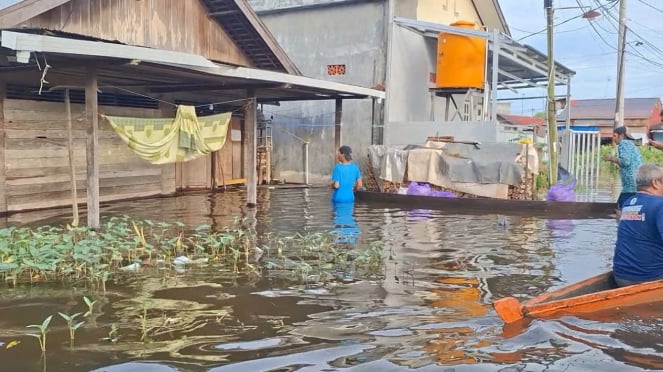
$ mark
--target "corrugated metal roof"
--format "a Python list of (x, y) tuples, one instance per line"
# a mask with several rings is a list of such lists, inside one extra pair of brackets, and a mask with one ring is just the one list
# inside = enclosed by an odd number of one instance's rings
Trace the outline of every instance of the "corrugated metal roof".
[(505, 124), (520, 125), (529, 125), (540, 126), (544, 124), (545, 120), (541, 118), (520, 115), (504, 114), (497, 114), (498, 120), (504, 122)]
[[(594, 119), (607, 119), (612, 120), (615, 116), (616, 99), (585, 99), (581, 100), (571, 100), (571, 120)], [(643, 119), (651, 117), (653, 111), (660, 103), (660, 98), (626, 98), (624, 106), (624, 119)], [(565, 120), (566, 116), (566, 109), (558, 115), (558, 120)]]

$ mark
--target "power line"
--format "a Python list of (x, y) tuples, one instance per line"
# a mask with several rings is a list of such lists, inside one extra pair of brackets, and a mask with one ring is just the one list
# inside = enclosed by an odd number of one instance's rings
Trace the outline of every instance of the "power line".
[(662, 13), (663, 13), (663, 9), (657, 7), (643, 0), (640, 0), (638, 1), (646, 6), (650, 7), (650, 8)]
[[(569, 22), (579, 18), (583, 18), (584, 14), (585, 13), (578, 15), (553, 25), (554, 29), (555, 28)], [(515, 41), (521, 41), (532, 36), (534, 36), (543, 33), (547, 31), (547, 27), (543, 29), (525, 36), (518, 39)]]

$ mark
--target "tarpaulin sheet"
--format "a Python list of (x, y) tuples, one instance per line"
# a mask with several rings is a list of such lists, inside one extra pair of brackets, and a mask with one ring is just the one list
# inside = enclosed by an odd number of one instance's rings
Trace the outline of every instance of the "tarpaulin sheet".
[(422, 146), (414, 145), (403, 147), (372, 146), (369, 151), (373, 168), (379, 172), (379, 178), (387, 181), (399, 183), (403, 180), (425, 182), (457, 191), (487, 197), (507, 199), (509, 185), (520, 186), (524, 169), (518, 162), (523, 157), (528, 156), (527, 164), (529, 172), (535, 175), (538, 171), (538, 159), (537, 152), (531, 144), (516, 144), (512, 143), (496, 144), (477, 144), (429, 142)]

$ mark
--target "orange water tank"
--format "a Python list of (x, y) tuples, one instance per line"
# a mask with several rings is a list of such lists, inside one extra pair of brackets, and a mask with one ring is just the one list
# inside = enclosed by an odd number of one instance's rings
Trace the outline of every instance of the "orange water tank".
[[(485, 80), (486, 58), (486, 39), (442, 32), (438, 38), (438, 53), (436, 75), (436, 84), (437, 88), (474, 88), (483, 89)], [(467, 21), (459, 21), (450, 25), (456, 27), (470, 29), (475, 29), (475, 23)]]

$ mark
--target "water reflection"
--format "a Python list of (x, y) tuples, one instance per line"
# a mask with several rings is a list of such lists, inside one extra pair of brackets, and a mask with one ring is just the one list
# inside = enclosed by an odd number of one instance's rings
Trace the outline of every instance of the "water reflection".
[[(104, 205), (103, 215), (120, 214), (192, 224), (210, 224), (219, 229), (232, 223), (234, 216), (245, 216), (259, 233), (336, 232), (359, 243), (381, 240), (385, 253), (385, 276), (374, 280), (339, 280), (320, 285), (304, 285), (288, 277), (235, 278), (229, 272), (217, 269), (192, 271), (147, 278), (132, 274), (109, 286), (106, 294), (59, 284), (5, 290), (0, 300), (0, 342), (21, 341), (18, 346), (4, 350), (3, 370), (40, 370), (36, 339), (25, 336), (25, 325), (39, 323), (49, 314), (85, 312), (82, 296), (89, 295), (99, 302), (94, 313), (77, 333), (75, 349), (69, 349), (68, 331), (61, 320), (54, 318), (48, 344), (48, 366), (50, 370), (84, 371), (185, 370), (189, 371), (282, 370), (314, 371), (350, 368), (354, 371), (397, 370), (439, 371), (454, 367), (455, 371), (569, 369), (626, 370), (642, 368), (659, 368), (663, 352), (663, 330), (659, 328), (660, 306), (594, 319), (567, 318), (524, 322), (517, 330), (505, 328), (490, 306), (492, 299), (511, 295), (527, 299), (553, 288), (594, 275), (609, 267), (615, 228), (615, 220), (566, 221), (490, 215), (478, 216), (455, 216), (427, 210), (424, 220), (406, 210), (390, 208), (373, 209), (363, 204), (340, 208), (329, 203), (329, 190), (307, 189), (276, 190), (260, 189), (258, 209), (245, 209), (242, 193), (202, 194)], [(151, 341), (140, 343), (141, 319), (146, 313)], [(51, 222), (68, 222), (68, 210), (47, 212)], [(114, 323), (119, 327), (119, 342), (104, 341)], [(38, 214), (24, 214), (11, 223), (33, 223)]]
[(335, 223), (334, 232), (338, 235), (337, 241), (340, 243), (349, 243), (353, 244), (357, 242), (360, 234), (360, 230), (354, 216), (354, 203), (333, 203), (334, 219), (334, 225)]

